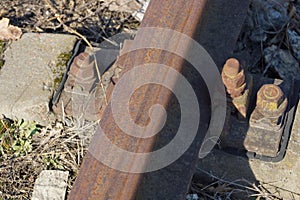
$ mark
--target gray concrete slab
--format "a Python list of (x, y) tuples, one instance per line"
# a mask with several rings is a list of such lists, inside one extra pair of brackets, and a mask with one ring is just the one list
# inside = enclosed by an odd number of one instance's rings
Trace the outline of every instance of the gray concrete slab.
[(74, 45), (76, 41), (76, 37), (71, 35), (53, 34), (25, 33), (20, 40), (14, 42), (9, 46), (4, 55), (5, 63), (3, 67), (0, 71), (0, 114), (10, 118), (21, 118), (28, 120), (36, 121), (41, 124), (47, 124), (49, 119), (48, 113), (49, 111), (49, 101), (53, 93), (53, 87), (55, 84), (55, 74), (60, 73), (61, 66), (57, 67), (57, 63), (61, 62), (60, 55), (72, 52)]

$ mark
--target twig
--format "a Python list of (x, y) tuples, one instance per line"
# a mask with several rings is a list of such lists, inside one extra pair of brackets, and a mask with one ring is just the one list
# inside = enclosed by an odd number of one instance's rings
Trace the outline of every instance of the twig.
[(113, 45), (117, 47), (119, 47), (119, 45), (115, 42), (111, 40), (108, 39), (108, 38), (101, 36), (100, 35), (101, 38)]
[(249, 187), (241, 184), (235, 183), (239, 181), (246, 182), (248, 185), (249, 183), (249, 182), (243, 179), (239, 179), (232, 182), (228, 181), (225, 180), (216, 176), (215, 176), (212, 174), (199, 168), (196, 169), (208, 175), (214, 179), (215, 179), (221, 182), (226, 183), (230, 185), (236, 186), (242, 188), (248, 189), (249, 190), (256, 191), (256, 190), (250, 187)]
[(8, 128), (5, 123), (4, 123), (2, 119), (0, 119), (1, 122), (3, 126), (7, 131), (8, 129)]
[[(208, 172), (198, 168), (196, 168), (200, 171), (208, 175), (214, 179), (217, 180), (214, 184), (220, 182), (218, 183), (228, 184), (228, 186), (235, 186), (239, 188), (245, 189), (248, 191), (256, 192), (256, 194), (247, 194), (251, 197), (257, 197), (257, 199), (260, 199), (261, 197), (265, 199), (281, 199), (281, 198), (272, 193), (265, 189), (263, 185), (257, 186), (253, 183), (250, 183), (248, 180), (244, 179), (240, 179), (230, 182), (216, 176)], [(241, 184), (235, 183), (240, 181), (246, 183), (246, 184), (252, 186), (250, 187), (246, 186)], [(243, 191), (239, 189), (235, 189), (230, 192), (229, 196), (229, 198), (231, 194), (236, 191)], [(201, 193), (202, 194), (204, 189), (200, 191), (197, 188), (197, 192)], [(209, 187), (204, 187), (207, 188)], [(296, 193), (291, 193), (294, 194)], [(212, 185), (211, 183), (210, 185)], [(195, 189), (194, 187), (193, 189)]]
[(62, 114), (62, 118), (64, 124), (65, 122), (65, 113), (63, 100), (61, 104)]
[[(51, 9), (56, 13), (58, 12), (59, 14), (59, 10), (52, 5), (52, 4), (49, 0), (45, 0), (46, 3), (50, 8)], [(61, 14), (61, 13), (60, 12), (60, 14)]]
[(298, 196), (300, 196), (300, 193), (299, 192), (297, 193), (287, 189), (276, 186), (271, 183), (260, 182), (262, 183), (260, 184), (267, 185), (274, 187), (274, 188), (282, 190), (288, 192), (292, 194), (294, 194)]
[(205, 196), (213, 200), (216, 199), (214, 197), (206, 193), (205, 192), (194, 187), (192, 187), (192, 191), (193, 191), (200, 194)]

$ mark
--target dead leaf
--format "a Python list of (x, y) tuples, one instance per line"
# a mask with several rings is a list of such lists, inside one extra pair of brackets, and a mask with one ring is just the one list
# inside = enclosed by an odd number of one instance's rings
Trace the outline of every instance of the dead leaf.
[(15, 26), (11, 25), (9, 25), (9, 19), (7, 18), (2, 18), (0, 21), (0, 40), (4, 41), (11, 40), (16, 40), (20, 38), (22, 34), (22, 33), (21, 29)]

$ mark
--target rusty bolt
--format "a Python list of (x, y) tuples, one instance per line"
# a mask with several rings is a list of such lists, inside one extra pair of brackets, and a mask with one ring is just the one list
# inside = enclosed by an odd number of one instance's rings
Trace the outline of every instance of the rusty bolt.
[(231, 77), (235, 77), (240, 71), (240, 65), (238, 60), (234, 58), (229, 58), (226, 62), (224, 66), (223, 72), (228, 76)]
[(247, 114), (249, 102), (249, 98), (250, 94), (249, 96), (250, 90), (248, 89), (246, 89), (243, 95), (242, 95), (238, 97), (233, 99), (232, 102), (234, 106), (237, 110), (239, 113), (238, 118), (241, 119), (246, 119), (248, 112)]
[(227, 88), (227, 91), (233, 99), (238, 97), (242, 96), (243, 92), (244, 92), (246, 87), (246, 83), (245, 83), (239, 87), (231, 89)]
[(93, 81), (95, 78), (95, 66), (94, 62), (92, 58), (88, 53), (84, 52), (76, 56), (71, 66), (69, 74), (78, 81), (83, 83)]
[(78, 66), (83, 67), (83, 68), (88, 66), (92, 60), (90, 55), (88, 53), (84, 52), (80, 53), (77, 57), (76, 55), (75, 61)]
[(286, 108), (287, 104), (287, 99), (285, 98), (283, 93), (279, 86), (278, 86), (274, 84), (264, 84), (259, 90), (257, 94), (257, 100), (256, 105), (259, 112), (265, 116), (278, 116), (283, 114)]
[(230, 97), (235, 98), (241, 96), (244, 91), (246, 87), (244, 70), (242, 69), (238, 60), (234, 58), (231, 58), (227, 60), (223, 68), (222, 74), (222, 78), (223, 82), (227, 89), (227, 92), (232, 96)]

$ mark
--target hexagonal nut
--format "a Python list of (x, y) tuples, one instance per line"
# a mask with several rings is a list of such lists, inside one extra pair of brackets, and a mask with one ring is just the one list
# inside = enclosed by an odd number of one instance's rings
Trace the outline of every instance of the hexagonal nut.
[(78, 66), (76, 64), (72, 65), (68, 74), (70, 74), (68, 75), (77, 81), (80, 82), (89, 82), (96, 79), (96, 73), (95, 66), (94, 62), (90, 63), (89, 63), (86, 68), (82, 69), (83, 68), (78, 68)]
[(238, 88), (244, 84), (245, 82), (245, 77), (244, 70), (242, 70), (236, 75), (231, 77), (227, 76), (223, 71), (222, 74), (222, 78), (223, 82), (227, 89), (233, 89)]
[(74, 62), (79, 68), (88, 68), (90, 63), (93, 61), (93, 60), (89, 54), (85, 52), (83, 52), (81, 53), (75, 57)]
[(228, 94), (230, 94), (230, 95), (233, 99), (241, 96), (245, 90), (246, 86), (246, 83), (244, 83), (244, 84), (237, 88), (229, 89), (228, 87), (227, 90)]
[(257, 98), (256, 107), (260, 113), (261, 113), (265, 116), (278, 116), (283, 114), (287, 106), (287, 99), (284, 95), (280, 87), (274, 84), (264, 84), (259, 90), (257, 94)]
[(250, 95), (249, 94), (250, 90), (248, 89), (246, 90), (245, 90), (244, 94), (236, 98), (233, 98), (232, 102), (235, 107), (239, 113), (241, 115), (237, 115), (241, 118), (245, 119), (247, 116), (247, 112), (249, 103), (249, 99)]
[(275, 131), (281, 129), (283, 122), (283, 115), (281, 114), (277, 114), (275, 115), (269, 114), (267, 117), (265, 113), (263, 115), (261, 111), (256, 108), (252, 113), (250, 117), (249, 124), (250, 122), (250, 127), (255, 127), (257, 128), (270, 130)]

